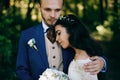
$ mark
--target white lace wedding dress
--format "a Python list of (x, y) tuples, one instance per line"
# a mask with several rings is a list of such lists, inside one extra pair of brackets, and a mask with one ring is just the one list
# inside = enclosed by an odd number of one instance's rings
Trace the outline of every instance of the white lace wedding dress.
[(85, 72), (82, 67), (84, 64), (92, 60), (88, 59), (85, 59), (87, 60), (73, 60), (70, 64), (69, 68), (68, 75), (70, 78), (70, 80), (98, 80), (97, 75), (92, 75), (88, 72)]

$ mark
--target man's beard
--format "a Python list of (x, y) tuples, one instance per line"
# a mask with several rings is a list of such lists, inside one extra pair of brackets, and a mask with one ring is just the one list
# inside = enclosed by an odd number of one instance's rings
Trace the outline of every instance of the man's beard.
[[(47, 21), (43, 16), (44, 15), (40, 15), (43, 17), (42, 18), (47, 26), (54, 26), (57, 20), (57, 19), (54, 18), (54, 22), (51, 21), (51, 19), (47, 19)], [(48, 23), (49, 21), (50, 23), (51, 24)]]

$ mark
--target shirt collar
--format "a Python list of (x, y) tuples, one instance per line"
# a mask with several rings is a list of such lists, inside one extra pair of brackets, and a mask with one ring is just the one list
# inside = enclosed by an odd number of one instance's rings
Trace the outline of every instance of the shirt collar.
[(49, 28), (42, 19), (43, 30), (44, 28), (44, 34), (48, 28)]

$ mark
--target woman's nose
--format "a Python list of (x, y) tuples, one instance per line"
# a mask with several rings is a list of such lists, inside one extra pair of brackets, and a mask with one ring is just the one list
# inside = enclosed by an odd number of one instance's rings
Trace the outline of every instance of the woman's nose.
[(58, 36), (56, 34), (56, 41), (58, 41)]

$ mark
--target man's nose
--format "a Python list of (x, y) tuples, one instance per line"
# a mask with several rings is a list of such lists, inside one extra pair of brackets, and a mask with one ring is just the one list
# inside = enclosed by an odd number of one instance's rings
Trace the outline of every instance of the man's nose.
[(55, 17), (55, 11), (52, 11), (50, 15), (52, 16), (50, 17)]

